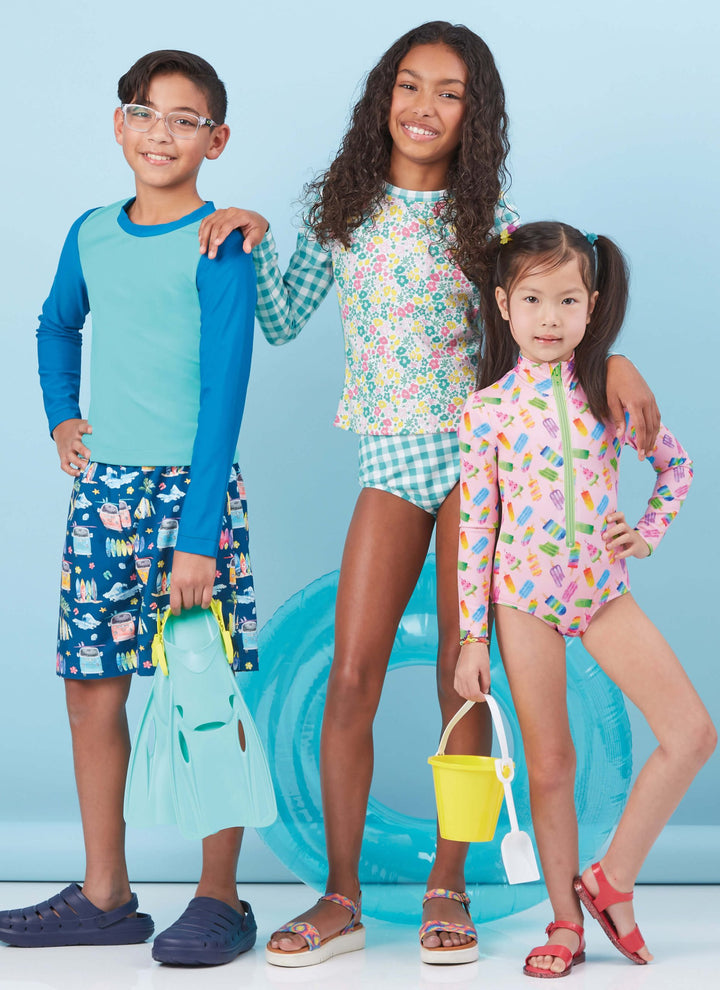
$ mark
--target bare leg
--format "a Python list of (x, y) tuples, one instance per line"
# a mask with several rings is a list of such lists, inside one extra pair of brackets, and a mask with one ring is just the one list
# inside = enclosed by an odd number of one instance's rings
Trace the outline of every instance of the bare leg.
[(243, 836), (243, 828), (228, 828), (205, 838), (202, 844), (203, 851), (202, 872), (195, 896), (212, 897), (223, 901), (240, 913), (245, 914), (237, 894), (236, 877), (239, 854)]
[(125, 858), (125, 825), (123, 817), (123, 800), (130, 746), (125, 706), (131, 681), (130, 675), (93, 682), (65, 680), (66, 700), (72, 738), (75, 774), (81, 813), (86, 859), (86, 869), (83, 893), (96, 907), (106, 911), (127, 903), (131, 896)]
[[(434, 524), (433, 517), (410, 503), (384, 491), (366, 488), (361, 491), (347, 535), (341, 568), (336, 606), (335, 654), (329, 680), (321, 743), (321, 773), (326, 840), (330, 871), (326, 888), (356, 900), (359, 894), (358, 867), (373, 765), (372, 725), (379, 700), (397, 627), (422, 568)], [(325, 938), (341, 930), (348, 922), (348, 912), (337, 904), (321, 901), (293, 921), (310, 921)], [(275, 933), (271, 939), (271, 948), (288, 950), (301, 948), (306, 944), (300, 936)]]
[[(443, 728), (465, 701), (454, 690), (454, 674), (459, 652), (459, 610), (457, 588), (458, 534), (459, 530), (459, 487), (455, 486), (438, 512), (436, 534), (437, 576), (437, 605), (439, 640), (437, 684)], [(461, 892), (465, 890), (464, 868), (469, 844), (442, 839), (438, 831), (436, 858), (428, 879), (428, 889), (444, 888)], [(447, 748), (447, 753), (489, 754), (492, 743), (492, 727), (486, 705), (477, 705), (454, 729)], [(463, 905), (456, 901), (435, 899), (426, 903), (423, 912), (423, 921), (440, 919), (460, 924), (468, 923)], [(467, 936), (448, 932), (429, 933), (422, 942), (426, 948), (467, 944), (470, 940)]]
[[(556, 921), (567, 921), (583, 925), (583, 915), (572, 885), (578, 869), (578, 843), (577, 818), (574, 802), (575, 753), (570, 732), (566, 699), (565, 641), (554, 629), (534, 616), (508, 607), (498, 606), (495, 611), (497, 635), (522, 735), (528, 771), (533, 824), (545, 881)], [(552, 934), (550, 942), (563, 944), (574, 954), (579, 946), (579, 936), (569, 929), (559, 928)], [(565, 968), (564, 962), (556, 957), (544, 955), (532, 957), (529, 961), (535, 967), (561, 973)]]
[[(695, 775), (711, 754), (716, 744), (716, 732), (705, 708), (673, 651), (629, 593), (610, 602), (598, 612), (584, 636), (583, 643), (605, 672), (644, 715), (659, 744), (646, 762), (636, 780), (612, 842), (601, 863), (610, 883), (623, 893), (631, 891), (647, 854)], [(621, 936), (631, 931), (635, 923), (631, 901), (609, 907), (608, 912)], [(582, 877), (591, 894), (597, 894), (597, 884), (590, 869), (586, 869)], [(644, 946), (638, 953), (649, 961), (652, 957)]]

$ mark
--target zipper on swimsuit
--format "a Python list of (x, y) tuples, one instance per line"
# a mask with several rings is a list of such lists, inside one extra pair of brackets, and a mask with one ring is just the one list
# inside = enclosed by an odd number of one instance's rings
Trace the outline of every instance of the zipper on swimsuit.
[(564, 494), (565, 504), (566, 545), (572, 547), (575, 543), (575, 502), (573, 456), (570, 431), (570, 426), (565, 393), (562, 381), (562, 369), (559, 362), (552, 370), (552, 386), (560, 421), (561, 441), (563, 461)]

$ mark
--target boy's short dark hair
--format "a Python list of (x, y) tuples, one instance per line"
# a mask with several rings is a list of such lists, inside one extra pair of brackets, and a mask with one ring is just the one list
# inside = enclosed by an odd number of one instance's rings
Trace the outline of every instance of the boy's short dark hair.
[(135, 102), (144, 103), (147, 99), (151, 80), (155, 75), (176, 73), (184, 76), (194, 83), (206, 95), (211, 119), (218, 124), (224, 123), (227, 110), (227, 95), (225, 87), (212, 66), (200, 56), (180, 50), (159, 50), (142, 56), (118, 81), (118, 96), (122, 104)]

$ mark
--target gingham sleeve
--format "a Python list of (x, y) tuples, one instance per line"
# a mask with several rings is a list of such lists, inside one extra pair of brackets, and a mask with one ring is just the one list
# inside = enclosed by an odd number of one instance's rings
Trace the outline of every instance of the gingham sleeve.
[(488, 615), (495, 544), (500, 515), (499, 509), (500, 501), (497, 473), (497, 448), (493, 429), (489, 420), (488, 408), (479, 392), (468, 398), (460, 418), (458, 433), (461, 466), (460, 479), (460, 519), (458, 561), (458, 589), (459, 595), (461, 644), (469, 637), (484, 642), (488, 642)]
[(504, 231), (509, 230), (510, 232), (520, 226), (521, 221), (519, 212), (515, 206), (505, 200), (504, 196), (501, 196), (495, 208), (494, 229), (494, 234), (500, 234)]
[(257, 296), (256, 316), (265, 337), (272, 345), (280, 345), (295, 338), (327, 294), (333, 281), (332, 260), (331, 252), (303, 231), (298, 235), (296, 248), (284, 277), (280, 272), (277, 250), (271, 230), (269, 228), (262, 241), (252, 251), (257, 280)]

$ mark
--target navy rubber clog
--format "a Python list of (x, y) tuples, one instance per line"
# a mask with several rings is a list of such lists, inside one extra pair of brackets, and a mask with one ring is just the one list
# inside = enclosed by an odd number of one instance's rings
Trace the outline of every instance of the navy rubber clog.
[(241, 901), (245, 914), (241, 914), (221, 900), (208, 897), (197, 897), (191, 900), (187, 908), (176, 922), (158, 935), (153, 944), (152, 955), (155, 960), (167, 964), (189, 966), (208, 966), (225, 964), (231, 961), (238, 955), (252, 948), (256, 942), (257, 926), (249, 903)]
[(71, 945), (111, 945), (143, 943), (154, 933), (154, 922), (148, 914), (137, 913), (138, 899), (134, 893), (126, 904), (109, 911), (102, 911), (86, 898), (78, 884), (74, 883), (47, 900), (32, 906), (0, 912), (0, 941), (19, 947), (45, 947)]

